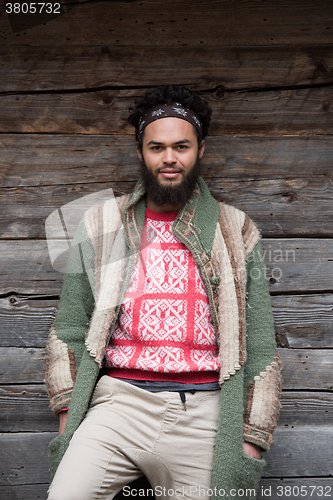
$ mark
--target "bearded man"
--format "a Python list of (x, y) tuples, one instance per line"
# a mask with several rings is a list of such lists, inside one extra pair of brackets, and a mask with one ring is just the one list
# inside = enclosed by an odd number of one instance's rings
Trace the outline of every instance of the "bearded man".
[(167, 86), (148, 91), (139, 101), (128, 119), (136, 131), (137, 148), (142, 174), (132, 194), (109, 200), (88, 210), (79, 226), (69, 262), (57, 316), (49, 338), (46, 380), (52, 407), (60, 419), (59, 436), (51, 442), (51, 463), (55, 476), (49, 490), (49, 500), (78, 500), (111, 499), (122, 489), (124, 497), (130, 495), (128, 483), (145, 474), (155, 495), (164, 499), (234, 498), (254, 498), (264, 461), (260, 451), (269, 449), (278, 416), (281, 385), (279, 359), (277, 355), (272, 314), (258, 231), (252, 221), (241, 210), (215, 201), (199, 174), (211, 113), (208, 103), (187, 88)]

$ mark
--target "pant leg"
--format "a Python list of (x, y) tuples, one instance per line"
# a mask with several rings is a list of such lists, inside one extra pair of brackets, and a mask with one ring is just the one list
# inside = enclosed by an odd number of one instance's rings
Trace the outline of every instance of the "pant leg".
[(110, 500), (126, 485), (144, 473), (160, 498), (169, 500), (174, 499), (203, 498), (202, 489), (210, 486), (211, 473), (219, 403), (219, 391), (199, 392), (187, 395), (187, 411), (185, 412), (178, 393), (170, 392), (151, 393), (122, 381), (108, 377), (103, 377), (98, 384), (94, 394), (91, 407), (85, 419), (73, 437), (50, 487), (48, 500)]

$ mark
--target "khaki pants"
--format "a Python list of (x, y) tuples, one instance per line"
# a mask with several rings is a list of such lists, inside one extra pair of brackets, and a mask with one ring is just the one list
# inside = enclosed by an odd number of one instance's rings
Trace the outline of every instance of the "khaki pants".
[[(154, 393), (141, 389), (121, 380), (103, 376), (97, 384), (87, 416), (74, 435), (57, 471), (49, 490), (48, 500), (111, 500), (123, 488), (123, 496), (130, 496), (129, 483), (143, 474), (148, 478), (157, 499), (208, 499), (211, 493), (209, 492), (220, 399), (220, 391), (199, 391), (194, 394), (186, 392), (186, 412), (178, 392), (165, 391)], [(140, 490), (132, 493), (140, 498)]]

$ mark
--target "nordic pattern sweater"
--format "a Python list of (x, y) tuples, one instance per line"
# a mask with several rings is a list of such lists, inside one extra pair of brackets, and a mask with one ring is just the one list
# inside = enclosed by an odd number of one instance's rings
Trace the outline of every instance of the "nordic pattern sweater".
[[(267, 281), (265, 275), (259, 234), (254, 224), (242, 211), (215, 201), (203, 180), (199, 178), (196, 188), (188, 201), (179, 212), (173, 227), (173, 233), (192, 253), (206, 288), (212, 320), (219, 348), (221, 397), (221, 407), (215, 447), (212, 480), (213, 498), (223, 498), (232, 491), (233, 498), (253, 498), (265, 460), (258, 460), (244, 454), (242, 444), (244, 440), (257, 444), (265, 450), (269, 449), (279, 413), (281, 388), (280, 363), (276, 350), (273, 319)], [(121, 303), (140, 252), (142, 231), (145, 217), (144, 184), (139, 180), (132, 194), (109, 200), (88, 210), (80, 224), (72, 247), (58, 312), (48, 340), (47, 353), (46, 381), (52, 409), (56, 412), (65, 407), (70, 407), (65, 432), (50, 443), (52, 472), (54, 473), (75, 431), (85, 416), (120, 309)], [(241, 491), (239, 496), (233, 496), (236, 490)]]
[(198, 269), (191, 253), (172, 233), (172, 226), (178, 212), (169, 213), (155, 212), (147, 208), (143, 230), (140, 254), (122, 303), (119, 315), (104, 358), (104, 366), (109, 368), (107, 374), (114, 377), (140, 380), (159, 381), (170, 381), (188, 383), (206, 383), (218, 380), (219, 365), (218, 352), (215, 333), (211, 320), (208, 298)]

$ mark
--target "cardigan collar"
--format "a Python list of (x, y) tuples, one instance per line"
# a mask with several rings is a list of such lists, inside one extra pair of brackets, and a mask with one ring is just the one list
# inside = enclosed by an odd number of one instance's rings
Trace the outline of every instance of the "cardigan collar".
[[(195, 252), (201, 252), (201, 259), (205, 262), (210, 258), (212, 246), (215, 234), (216, 225), (219, 217), (219, 206), (216, 200), (212, 196), (206, 184), (203, 179), (199, 177), (192, 195), (179, 211), (173, 227), (173, 233)], [(142, 178), (140, 178), (137, 183), (124, 211), (123, 216), (123, 223), (126, 230), (127, 242), (130, 248), (134, 243), (137, 251), (140, 244), (140, 238), (145, 218), (145, 199), (146, 189)]]

